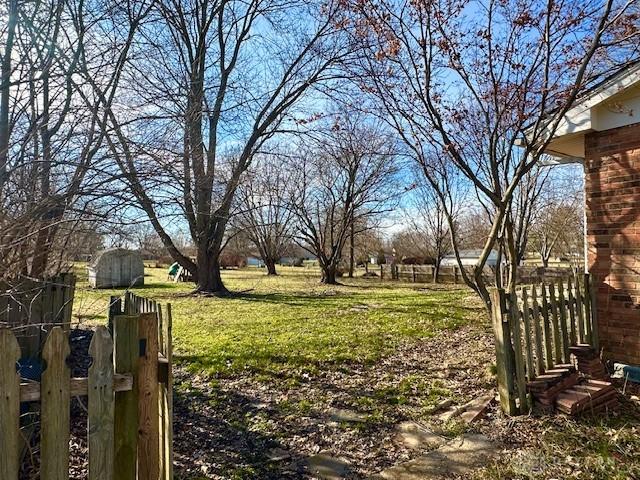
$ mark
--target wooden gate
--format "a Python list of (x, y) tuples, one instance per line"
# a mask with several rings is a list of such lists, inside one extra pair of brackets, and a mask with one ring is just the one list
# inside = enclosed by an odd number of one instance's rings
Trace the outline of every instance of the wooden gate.
[(166, 446), (166, 439), (171, 437), (171, 422), (160, 416), (159, 407), (163, 399), (161, 390), (167, 391), (170, 367), (169, 361), (159, 362), (158, 317), (157, 313), (142, 313), (134, 315), (120, 315), (113, 318), (113, 338), (106, 327), (97, 327), (88, 350), (93, 362), (86, 378), (72, 378), (66, 360), (70, 352), (68, 334), (60, 327), (54, 327), (45, 342), (42, 358), (47, 363), (40, 382), (23, 381), (16, 372), (16, 363), (22, 354), (14, 333), (6, 328), (0, 329), (0, 442), (0, 479), (5, 480), (17, 480), (19, 474), (21, 441), (20, 422), (20, 402), (38, 402), (40, 409), (40, 476), (41, 480), (59, 480), (69, 478), (70, 403), (73, 396), (88, 396), (88, 468), (89, 480), (163, 480), (172, 478), (172, 467), (165, 462), (172, 457), (161, 452)]
[(570, 363), (570, 346), (588, 345), (598, 350), (598, 331), (593, 283), (589, 273), (558, 282), (521, 287), (518, 292), (510, 294), (501, 289), (492, 289), (491, 294), (493, 328), (495, 337), (497, 373), (501, 407), (508, 415), (525, 414), (530, 410), (531, 404), (526, 384), (558, 364)]
[(153, 315), (157, 320), (157, 343), (155, 347), (158, 359), (158, 374), (161, 381), (158, 387), (158, 406), (157, 413), (160, 425), (159, 438), (159, 451), (160, 479), (173, 479), (173, 400), (172, 347), (172, 318), (171, 303), (166, 303), (164, 310), (159, 302), (139, 296), (127, 291), (123, 298), (116, 296), (111, 296), (109, 310), (109, 329), (113, 328), (113, 319), (120, 315)]

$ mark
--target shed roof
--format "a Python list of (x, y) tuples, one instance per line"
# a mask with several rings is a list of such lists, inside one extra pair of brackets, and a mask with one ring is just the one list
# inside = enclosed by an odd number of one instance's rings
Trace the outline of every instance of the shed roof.
[(130, 254), (139, 255), (138, 251), (128, 249), (119, 247), (110, 248), (98, 251), (93, 257), (90, 266), (95, 268), (99, 264), (100, 260), (106, 256), (115, 255), (123, 255)]

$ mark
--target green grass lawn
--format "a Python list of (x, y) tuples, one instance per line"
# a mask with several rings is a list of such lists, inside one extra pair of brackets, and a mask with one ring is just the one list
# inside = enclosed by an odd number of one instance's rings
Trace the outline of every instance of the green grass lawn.
[[(282, 268), (278, 277), (268, 277), (260, 270), (224, 271), (223, 278), (234, 296), (222, 298), (189, 295), (194, 284), (177, 284), (166, 280), (166, 269), (147, 268), (146, 286), (133, 289), (139, 295), (172, 305), (174, 349), (180, 370), (176, 385), (179, 424), (199, 425), (176, 430), (176, 452), (181, 479), (211, 478), (193, 470), (194, 447), (217, 478), (275, 479), (308, 477), (287, 474), (263, 455), (272, 446), (283, 446), (298, 460), (324, 449), (351, 459), (361, 478), (366, 478), (408, 453), (385, 441), (394, 435), (396, 423), (409, 419), (424, 423), (436, 431), (451, 436), (462, 432), (460, 423), (440, 421), (430, 408), (444, 398), (460, 404), (496, 386), (491, 367), (494, 360), (493, 339), (486, 312), (475, 294), (461, 286), (382, 282), (378, 279), (342, 279), (342, 286), (320, 285), (318, 271), (301, 268)], [(559, 415), (536, 415), (506, 418), (493, 407), (487, 418), (472, 427), (510, 448), (510, 453), (477, 473), (479, 479), (542, 478), (639, 479), (638, 408), (626, 400), (618, 412), (592, 418), (569, 418)], [(93, 290), (88, 287), (84, 265), (76, 266), (79, 279), (74, 306), (75, 319), (90, 326), (105, 322), (109, 295), (122, 295), (124, 290)], [(327, 426), (327, 410), (336, 406), (357, 411), (367, 418), (362, 424)], [(362, 450), (376, 452), (373, 458), (363, 458)], [(188, 375), (185, 370), (206, 375)], [(627, 391), (627, 397), (640, 394)]]
[[(174, 327), (173, 331), (176, 360), (187, 364), (190, 369), (218, 375), (249, 369), (268, 374), (281, 373), (285, 370), (308, 371), (329, 363), (344, 362), (373, 362), (394, 349), (400, 342), (432, 336), (439, 331), (456, 327), (484, 317), (484, 309), (466, 288), (455, 286), (438, 286), (381, 281), (374, 279), (343, 280), (343, 285), (333, 286), (320, 285), (317, 271), (295, 268), (282, 268), (279, 277), (267, 277), (263, 271), (250, 269), (224, 271), (223, 277), (228, 288), (237, 294), (229, 298), (219, 298), (187, 295), (194, 285), (166, 281), (166, 269), (146, 268), (145, 287), (134, 288), (136, 294), (172, 304)], [(104, 322), (109, 296), (121, 294), (123, 290), (95, 290), (89, 289), (83, 267), (78, 266), (79, 283), (74, 304), (75, 318), (91, 324)]]

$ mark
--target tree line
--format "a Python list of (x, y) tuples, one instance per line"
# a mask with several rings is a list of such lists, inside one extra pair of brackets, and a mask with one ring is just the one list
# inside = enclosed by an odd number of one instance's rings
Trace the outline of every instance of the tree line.
[[(23, 2), (6, 0), (2, 2), (0, 112), (0, 264), (4, 274), (42, 275), (62, 264), (74, 231), (149, 224), (170, 256), (194, 276), (199, 293), (226, 293), (220, 273), (220, 255), (239, 230), (246, 231), (262, 256), (273, 260), (283, 248), (282, 238), (291, 238), (317, 256), (326, 282), (333, 283), (342, 256), (354, 257), (356, 239), (375, 227), (385, 213), (396, 209), (399, 195), (412, 191), (413, 218), (424, 217), (439, 256), (449, 249), (459, 262), (464, 239), (459, 224), (461, 206), (472, 200), (488, 226), (477, 268), (462, 273), (465, 282), (489, 304), (487, 284), (482, 272), (492, 250), (506, 259), (507, 276), (497, 275), (495, 281), (513, 289), (516, 269), (530, 239), (529, 232), (544, 200), (544, 151), (568, 109), (584, 91), (638, 56), (638, 6), (635, 0), (588, 0), (580, 2), (452, 0), (406, 1), (283, 0), (60, 0)], [(543, 229), (538, 235), (546, 256), (561, 239)], [(175, 232), (182, 229), (196, 252), (190, 256)]]

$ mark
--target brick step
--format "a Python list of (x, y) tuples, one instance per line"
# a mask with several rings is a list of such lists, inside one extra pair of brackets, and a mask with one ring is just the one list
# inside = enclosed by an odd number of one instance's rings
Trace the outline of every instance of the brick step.
[(594, 358), (598, 358), (598, 354), (596, 350), (592, 346), (588, 344), (579, 344), (575, 346), (570, 346), (569, 349), (570, 353), (574, 355), (578, 360), (582, 359), (585, 360), (589, 360)]
[(531, 381), (527, 383), (527, 388), (534, 398), (539, 406), (548, 407), (553, 407), (557, 395), (562, 391), (578, 383), (580, 378), (574, 366), (570, 364), (558, 364), (553, 367)]
[(572, 387), (576, 391), (588, 393), (588, 394), (595, 393), (599, 392), (601, 389), (601, 387), (583, 384), (581, 385), (579, 384)]
[(564, 378), (570, 375), (576, 371), (575, 367), (570, 364), (562, 364), (556, 366), (553, 368), (546, 371), (542, 374), (538, 376), (533, 380), (527, 383), (527, 387), (531, 392), (548, 388), (559, 382)]
[(577, 361), (577, 367), (578, 371), (589, 377), (604, 379), (608, 378), (607, 372), (604, 365), (599, 356), (597, 351), (591, 346), (587, 344), (580, 344), (569, 347), (570, 353), (576, 357)]
[(571, 400), (558, 398), (556, 402), (556, 408), (562, 412), (571, 415), (577, 415), (584, 412), (600, 411), (602, 406), (605, 405), (610, 408), (617, 404), (618, 400), (618, 395), (616, 391), (612, 391), (596, 399), (588, 399), (584, 401)]
[(557, 397), (557, 402), (563, 402), (567, 401), (572, 402), (576, 402), (580, 405), (587, 402), (596, 400), (600, 397), (616, 390), (611, 386), (609, 387), (597, 387), (588, 391), (586, 391), (573, 387), (567, 389), (561, 392)]
[(578, 363), (578, 370), (583, 374), (587, 376), (599, 379), (605, 379), (609, 376), (603, 364), (600, 359), (595, 359), (588, 363), (584, 363), (579, 360)]
[(535, 399), (536, 400), (543, 405), (552, 406), (558, 394), (567, 389), (570, 388), (578, 383), (580, 379), (578, 373), (574, 372), (567, 377), (561, 377), (555, 382), (551, 384), (547, 384), (546, 388), (540, 389), (531, 388), (530, 391)]
[(555, 403), (557, 409), (562, 412), (571, 415), (576, 415), (585, 412), (591, 412), (600, 411), (606, 408), (614, 408), (618, 402), (618, 394), (611, 383), (597, 380), (587, 379), (580, 383), (565, 390), (558, 394)]

